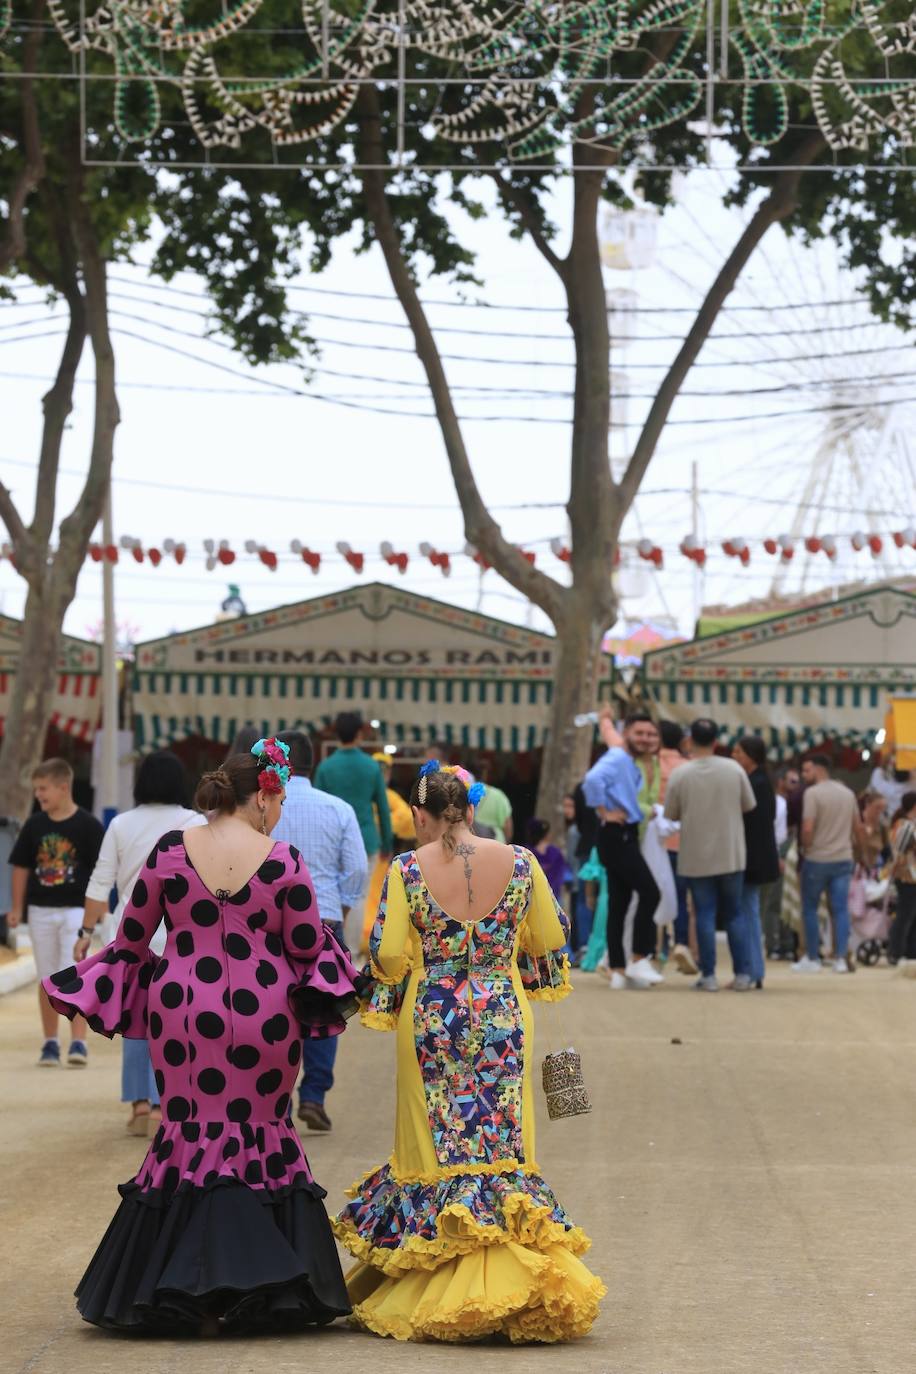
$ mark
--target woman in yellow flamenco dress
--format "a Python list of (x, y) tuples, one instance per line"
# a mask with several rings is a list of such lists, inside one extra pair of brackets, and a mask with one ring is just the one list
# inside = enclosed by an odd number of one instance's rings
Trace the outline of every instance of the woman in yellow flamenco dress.
[(583, 1231), (571, 1223), (535, 1163), (530, 999), (558, 1000), (570, 990), (567, 961), (550, 955), (566, 942), (568, 924), (537, 861), (527, 850), (475, 837), (470, 829), (480, 784), (468, 790), (459, 775), (427, 763), (411, 793), (420, 849), (396, 857), (390, 867), (369, 948), (376, 989), (362, 1016), (367, 1026), (397, 1030), (397, 1121), (393, 1156), (355, 1185), (333, 1226), (338, 1238), (359, 1260), (346, 1279), (356, 1321), (373, 1332), (405, 1340), (463, 1341), (500, 1334), (515, 1342), (571, 1340), (589, 1332), (605, 1288), (578, 1258), (590, 1245)]

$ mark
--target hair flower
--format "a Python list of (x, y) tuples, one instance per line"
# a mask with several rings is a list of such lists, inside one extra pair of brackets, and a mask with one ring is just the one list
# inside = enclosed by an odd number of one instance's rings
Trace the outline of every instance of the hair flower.
[(260, 740), (251, 748), (251, 754), (256, 758), (259, 765), (258, 783), (260, 789), (270, 794), (279, 794), (286, 787), (292, 771), (288, 763), (289, 746), (275, 737)]
[(474, 782), (468, 790), (468, 801), (471, 806), (477, 807), (487, 792), (484, 784), (480, 782)]
[(419, 777), (425, 777), (434, 772), (440, 771), (440, 762), (436, 759), (431, 759), (422, 765), (419, 771)]

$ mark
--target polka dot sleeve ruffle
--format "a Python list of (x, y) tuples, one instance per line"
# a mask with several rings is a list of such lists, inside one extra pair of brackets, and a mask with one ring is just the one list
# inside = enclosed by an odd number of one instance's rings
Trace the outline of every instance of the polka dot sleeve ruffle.
[(161, 959), (147, 947), (163, 916), (163, 882), (154, 865), (158, 845), (135, 885), (114, 942), (102, 951), (43, 980), (43, 986), (55, 1010), (71, 1019), (78, 1014), (85, 1016), (92, 1030), (111, 1038), (116, 1034), (133, 1039), (146, 1039), (148, 1023), (148, 991)]
[(313, 886), (307, 868), (292, 846), (290, 852), (295, 861), (295, 869), (285, 890), (283, 905), (283, 941), (286, 954), (299, 978), (290, 993), (290, 1005), (305, 1038), (325, 1038), (341, 1034), (348, 1018), (359, 1011), (359, 989), (362, 984), (361, 976), (327, 925), (321, 921)]

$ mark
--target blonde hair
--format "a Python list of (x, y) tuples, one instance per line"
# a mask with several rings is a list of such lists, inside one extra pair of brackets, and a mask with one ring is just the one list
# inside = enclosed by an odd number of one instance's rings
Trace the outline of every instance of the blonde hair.
[(457, 844), (456, 831), (466, 820), (469, 803), (467, 787), (457, 773), (440, 770), (425, 775), (415, 780), (411, 791), (410, 804), (425, 810), (433, 817), (444, 821), (445, 829), (441, 837), (443, 847), (449, 855), (454, 855)]
[(66, 783), (72, 786), (74, 775), (71, 765), (64, 759), (55, 757), (43, 761), (34, 768), (31, 777), (33, 782), (43, 778), (59, 783)]

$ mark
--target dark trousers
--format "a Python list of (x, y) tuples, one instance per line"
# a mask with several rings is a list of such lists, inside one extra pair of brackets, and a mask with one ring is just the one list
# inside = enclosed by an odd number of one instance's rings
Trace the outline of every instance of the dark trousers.
[(599, 828), (597, 845), (599, 857), (607, 872), (608, 884), (607, 941), (610, 968), (622, 970), (625, 966), (623, 939), (626, 916), (634, 892), (638, 898), (633, 933), (633, 957), (637, 958), (654, 955), (656, 943), (654, 915), (660, 901), (660, 891), (640, 851), (638, 826), (634, 824), (623, 825), (607, 823)]
[(913, 937), (916, 923), (916, 884), (904, 882), (898, 880), (896, 884), (897, 896), (897, 907), (895, 917), (890, 929), (888, 941), (888, 957), (890, 961), (896, 963), (902, 958), (910, 959), (916, 957), (916, 942)]
[[(298, 1094), (300, 1103), (311, 1102), (323, 1106), (326, 1094), (332, 1089), (334, 1078), (333, 1072), (336, 1059), (339, 1036), (323, 1039), (305, 1038), (302, 1043), (302, 1077), (299, 1084)], [(345, 948), (343, 922), (327, 921), (327, 926)]]

